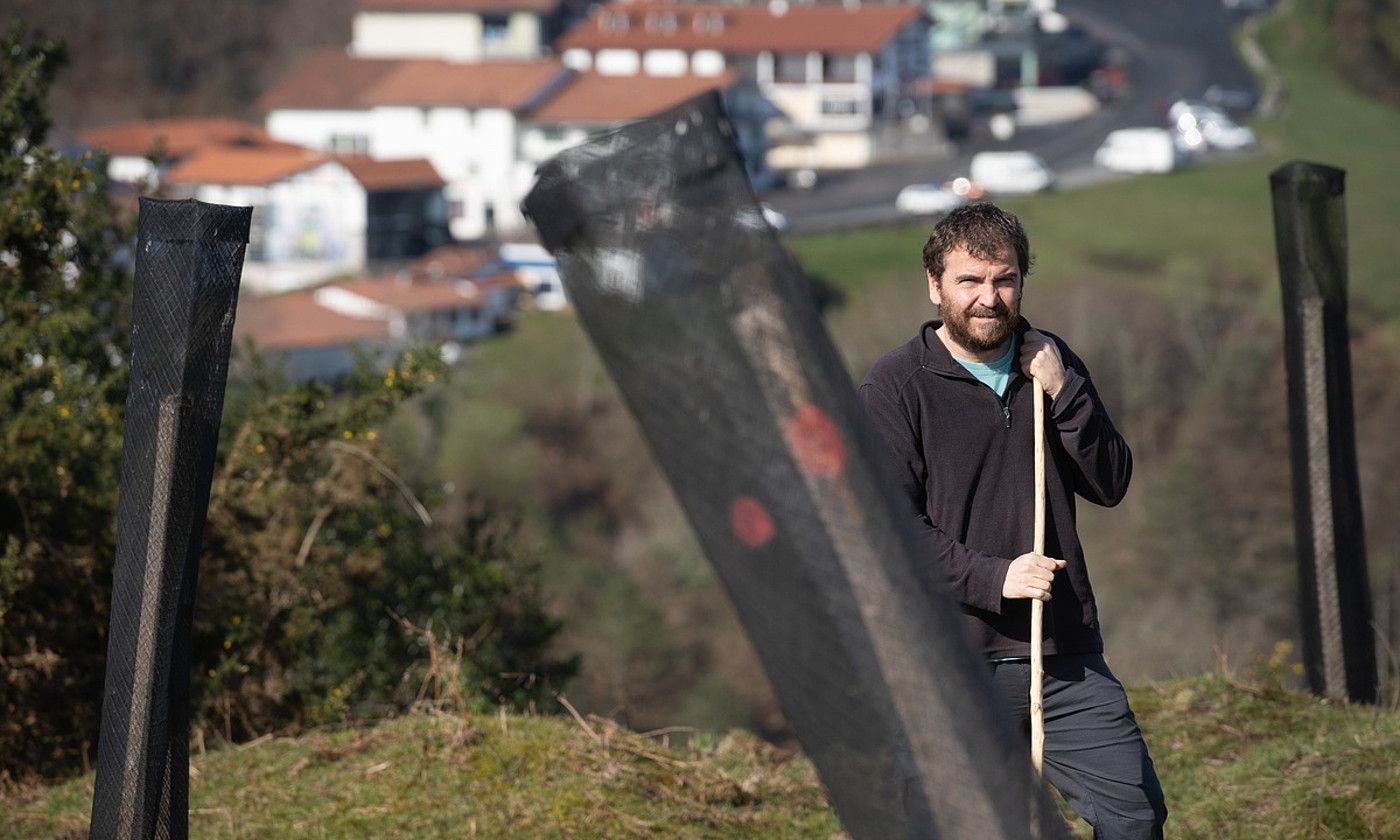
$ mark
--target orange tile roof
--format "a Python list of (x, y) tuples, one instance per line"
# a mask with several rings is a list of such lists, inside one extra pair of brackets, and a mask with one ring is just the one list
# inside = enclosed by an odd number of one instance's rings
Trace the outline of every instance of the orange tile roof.
[(471, 287), (480, 292), (501, 288), (517, 287), (521, 286), (521, 281), (516, 271), (509, 269), (503, 269), (489, 274), (474, 276), (465, 281)]
[(363, 107), (360, 97), (363, 91), (398, 68), (401, 60), (360, 58), (349, 55), (342, 48), (328, 48), (308, 54), (258, 99), (257, 106), (264, 111), (280, 109), (318, 109), (322, 110), (357, 109)]
[(293, 149), (297, 146), (276, 140), (258, 125), (225, 118), (170, 118), (157, 120), (136, 120), (101, 127), (81, 132), (80, 139), (88, 145), (107, 149), (114, 156), (144, 156), (160, 141), (169, 157), (183, 157), (204, 146), (215, 145), (245, 148)]
[(560, 62), (553, 60), (495, 60), (475, 62), (453, 62), (442, 60), (405, 60), (398, 67), (362, 92), (360, 99), (366, 105), (451, 105), (473, 107), (525, 108), (554, 82), (565, 78), (567, 72)]
[(843, 53), (876, 51), (923, 14), (922, 6), (908, 3), (852, 6), (788, 4), (783, 14), (777, 14), (767, 5), (677, 4), (656, 0), (621, 0), (594, 9), (587, 19), (556, 41), (555, 49), (579, 48), (593, 50), (610, 48), (699, 50), (710, 49), (726, 53), (751, 54), (764, 51), (786, 52), (805, 51)]
[(641, 76), (607, 76), (592, 72), (580, 73), (560, 92), (530, 114), (530, 120), (539, 123), (578, 123), (608, 125), (645, 118), (679, 104), (708, 90), (728, 88), (737, 78), (736, 71), (728, 71), (718, 76), (702, 76), (690, 75), (675, 77)]
[(496, 256), (495, 249), (454, 245), (444, 245), (433, 249), (413, 262), (407, 269), (410, 276), (421, 279), (459, 279), (469, 277), (494, 260)]
[(446, 183), (428, 160), (420, 158), (383, 161), (375, 160), (365, 156), (347, 155), (335, 158), (345, 166), (360, 184), (370, 191), (424, 188), (440, 188)]
[(199, 150), (169, 169), (164, 177), (165, 182), (171, 184), (211, 184), (268, 185), (326, 162), (331, 158), (306, 150), (287, 151), (272, 149), (236, 149), (211, 146)]
[(314, 289), (261, 297), (245, 295), (239, 302), (234, 334), (236, 338), (250, 337), (259, 348), (275, 351), (324, 347), (388, 338), (390, 334), (388, 319), (350, 317), (330, 310), (316, 303)]
[(358, 8), (362, 11), (430, 12), (442, 13), (463, 12), (521, 11), (548, 14), (559, 8), (562, 0), (360, 0)]
[(406, 313), (458, 309), (466, 307), (481, 307), (480, 292), (466, 284), (451, 282), (427, 282), (388, 276), (360, 279), (338, 283), (336, 287)]

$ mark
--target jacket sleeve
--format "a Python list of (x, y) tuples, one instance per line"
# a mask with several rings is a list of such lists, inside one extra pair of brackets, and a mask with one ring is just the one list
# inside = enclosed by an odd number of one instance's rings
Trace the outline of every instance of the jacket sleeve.
[(1076, 493), (1093, 503), (1110, 507), (1119, 503), (1127, 492), (1132, 472), (1132, 457), (1127, 443), (1114, 426), (1091, 380), (1086, 366), (1063, 342), (1056, 338), (1066, 370), (1065, 383), (1051, 404), (1050, 413), (1065, 451), (1075, 468), (1073, 486)]
[(950, 589), (956, 599), (966, 605), (999, 614), (1002, 608), (1002, 589), (1011, 559), (991, 556), (974, 550), (950, 537), (928, 514), (925, 486), (927, 475), (918, 420), (899, 394), (881, 384), (868, 381), (858, 391), (865, 413), (886, 456), (883, 466), (895, 481), (901, 516), (911, 523), (919, 550), (917, 572), (927, 583), (936, 581), (936, 586)]

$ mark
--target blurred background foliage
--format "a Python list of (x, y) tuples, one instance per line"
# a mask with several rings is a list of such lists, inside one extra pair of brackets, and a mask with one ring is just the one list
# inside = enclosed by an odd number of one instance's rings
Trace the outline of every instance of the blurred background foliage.
[[(464, 686), (482, 705), (525, 708), (545, 699), (576, 666), (546, 651), (560, 624), (541, 607), (537, 555), (519, 542), (513, 516), (480, 497), (456, 496), (447, 517), (431, 513), (443, 500), (399, 475), (377, 431), (404, 401), (433, 388), (445, 371), (430, 347), (404, 354), (385, 371), (367, 366), (335, 387), (286, 384), (270, 363), (246, 351), (230, 380), (205, 538), (194, 630), (193, 716), (198, 728), (233, 740), (406, 709), (420, 690), (424, 638), (411, 628), (434, 628), (437, 639), (462, 645)], [(65, 56), (61, 45), (13, 26), (0, 46), (0, 230), (0, 548), (0, 780), (78, 770), (91, 762), (102, 693), (128, 360), (131, 225), (120, 221), (107, 198), (101, 158), (70, 159), (43, 144), (48, 126), (45, 94)]]

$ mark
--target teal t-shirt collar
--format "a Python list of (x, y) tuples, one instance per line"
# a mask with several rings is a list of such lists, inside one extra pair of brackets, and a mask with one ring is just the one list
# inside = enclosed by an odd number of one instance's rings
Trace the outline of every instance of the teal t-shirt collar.
[(956, 356), (952, 357), (978, 380), (993, 390), (999, 397), (1004, 395), (1009, 382), (1017, 341), (1014, 334), (1006, 352), (1000, 359), (990, 363), (983, 363), (964, 360)]

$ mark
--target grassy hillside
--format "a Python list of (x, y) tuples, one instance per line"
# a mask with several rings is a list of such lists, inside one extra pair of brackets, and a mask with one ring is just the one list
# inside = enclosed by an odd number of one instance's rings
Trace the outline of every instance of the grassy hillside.
[[(722, 736), (696, 735), (691, 749), (678, 751), (594, 717), (584, 726), (566, 717), (494, 717), (412, 716), (371, 728), (317, 733), (298, 739), (277, 739), (211, 751), (191, 761), (191, 834), (204, 838), (302, 837), (307, 838), (632, 838), (830, 838), (841, 831), (809, 764), (738, 731)], [(1132, 701), (1152, 747), (1172, 812), (1168, 829), (1175, 838), (1269, 838), (1282, 839), (1400, 837), (1400, 718), (1394, 711), (1334, 705), (1272, 687), (1214, 676), (1138, 687)], [(86, 836), (92, 777), (0, 799), (0, 837), (29, 840)]]
[[(1400, 561), (1400, 519), (1384, 514), (1400, 505), (1400, 439), (1393, 434), (1400, 393), (1385, 386), (1400, 375), (1400, 294), (1389, 275), (1400, 260), (1400, 181), (1393, 176), (1400, 112), (1354, 91), (1333, 68), (1329, 2), (1292, 0), (1262, 27), (1261, 42), (1285, 78), (1286, 96), (1281, 116), (1257, 123), (1262, 151), (1167, 176), (1128, 178), (1091, 189), (1038, 196), (1008, 202), (1027, 221), (1038, 260), (1027, 289), (1026, 314), (1067, 338), (1086, 360), (1136, 454), (1135, 486), (1120, 509), (1081, 511), (1085, 538), (1112, 652), (1124, 652), (1124, 675), (1143, 680), (1198, 673), (1214, 664), (1219, 649), (1237, 661), (1297, 634), (1279, 300), (1267, 174), (1280, 164), (1301, 157), (1347, 168), (1357, 400), (1363, 487), (1375, 590), (1383, 600)], [(422, 482), (483, 494), (522, 514), (544, 557), (553, 605), (566, 620), (564, 648), (583, 655), (583, 674), (569, 689), (579, 705), (643, 729), (675, 723), (712, 727), (739, 725), (781, 735), (783, 722), (744, 636), (651, 456), (576, 321), (566, 314), (530, 313), (508, 339), (479, 346), (450, 386), (402, 415), (391, 435)], [(918, 257), (926, 229), (914, 225), (790, 239), (805, 267), (845, 295), (826, 321), (855, 378), (932, 313), (924, 293)]]

